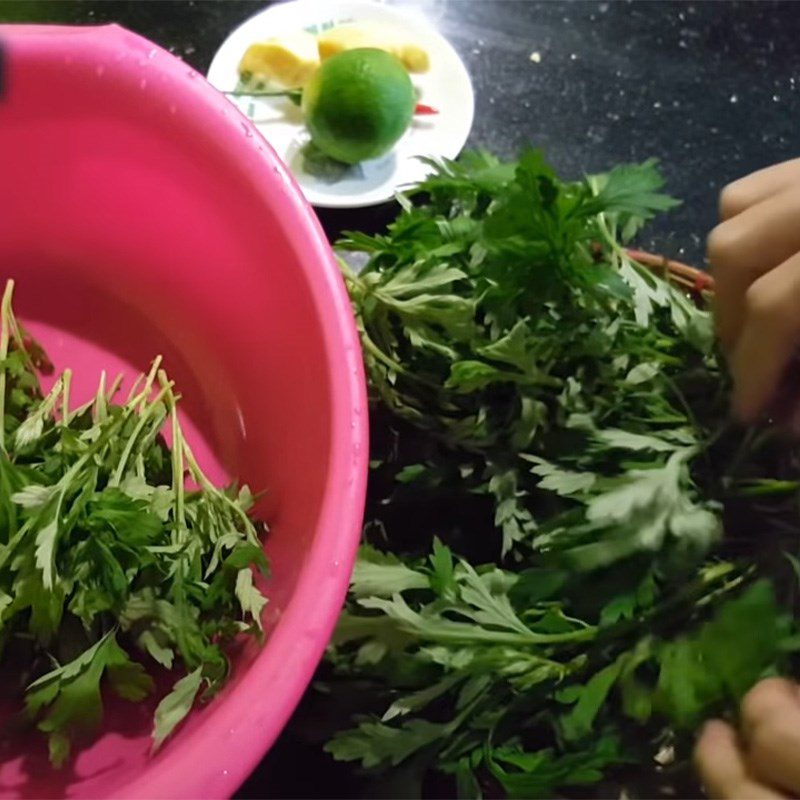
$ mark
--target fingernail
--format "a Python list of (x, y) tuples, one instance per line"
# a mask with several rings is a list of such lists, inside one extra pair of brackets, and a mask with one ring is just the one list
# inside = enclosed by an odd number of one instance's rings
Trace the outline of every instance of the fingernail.
[(725, 723), (719, 719), (709, 719), (704, 721), (699, 731), (698, 738), (708, 735), (714, 736), (713, 735), (724, 727)]
[(705, 720), (698, 729), (696, 738), (699, 739), (703, 737), (706, 733), (709, 728), (713, 727), (713, 720)]

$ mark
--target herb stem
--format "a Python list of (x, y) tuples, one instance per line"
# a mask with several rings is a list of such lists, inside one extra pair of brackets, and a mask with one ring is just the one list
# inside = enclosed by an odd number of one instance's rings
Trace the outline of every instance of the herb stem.
[[(150, 419), (156, 412), (162, 400), (171, 395), (172, 384), (168, 382), (159, 392), (150, 404), (146, 408), (138, 407), (139, 419), (133, 431), (127, 441), (119, 461), (109, 482), (110, 486), (118, 486), (122, 480), (129, 460), (134, 447), (138, 442), (140, 434)], [(131, 416), (135, 411), (137, 403), (132, 403), (127, 410), (127, 416)], [(146, 398), (149, 393), (146, 387), (141, 396)], [(174, 408), (174, 398), (172, 402)]]
[(669, 375), (662, 371), (660, 375), (684, 411), (692, 427), (696, 430), (701, 430), (701, 427), (691, 407), (675, 381)]
[(146, 377), (143, 389), (141, 393), (140, 406), (140, 411), (144, 408), (148, 401), (153, 388), (154, 383), (159, 372), (163, 358), (159, 354), (153, 361), (150, 369)]
[(0, 447), (6, 453), (5, 438), (5, 404), (8, 368), (5, 362), (8, 356), (11, 307), (14, 287), (14, 281), (9, 279), (6, 284), (0, 307), (0, 361), (2, 365), (0, 372)]
[(172, 443), (171, 451), (173, 495), (175, 500), (174, 513), (174, 526), (177, 543), (185, 543), (187, 532), (185, 514), (185, 476), (184, 453), (184, 439), (178, 417), (175, 396), (172, 390), (172, 385), (163, 370), (158, 370), (157, 377), (162, 387), (162, 393), (165, 399), (171, 423)]
[(497, 631), (452, 622), (448, 624), (440, 624), (435, 631), (431, 630), (420, 631), (416, 626), (400, 624), (399, 628), (405, 632), (419, 635), (426, 640), (442, 644), (455, 643), (465, 644), (474, 643), (514, 645), (523, 647), (530, 646), (559, 645), (589, 641), (596, 637), (598, 629), (594, 626), (589, 626), (580, 630), (556, 634), (520, 633)]
[(61, 417), (63, 426), (68, 426), (70, 421), (70, 393), (72, 374), (71, 369), (64, 369), (62, 376), (61, 407)]
[(234, 97), (281, 97), (298, 98), (302, 97), (302, 91), (297, 89), (287, 90), (265, 91), (250, 91), (237, 89), (223, 92), (224, 95)]
[(96, 421), (100, 422), (104, 421), (107, 417), (106, 388), (107, 373), (102, 369), (98, 383), (98, 388), (93, 403), (93, 414)]
[(242, 524), (242, 528), (249, 541), (255, 544), (260, 544), (257, 534), (252, 521), (246, 512), (224, 492), (215, 487), (207, 477), (197, 461), (186, 439), (181, 437), (183, 455), (185, 459), (193, 479), (210, 495), (216, 498), (223, 506), (227, 506), (234, 515)]

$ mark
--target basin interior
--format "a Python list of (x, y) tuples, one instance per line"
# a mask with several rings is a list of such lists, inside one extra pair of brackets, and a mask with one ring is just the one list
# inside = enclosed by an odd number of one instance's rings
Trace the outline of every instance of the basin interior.
[[(264, 192), (264, 174), (255, 175), (230, 156), (230, 147), (264, 148), (246, 129), (223, 147), (198, 116), (196, 104), (186, 108), (155, 60), (137, 68), (107, 53), (97, 58), (55, 58), (10, 44), (6, 54), (5, 92), (0, 102), (0, 276), (16, 280), (15, 307), (23, 322), (45, 347), (57, 369), (73, 368), (75, 403), (93, 396), (101, 372), (126, 374), (126, 384), (159, 354), (182, 395), (183, 418), (192, 444), (213, 480), (235, 479), (265, 493), (257, 511), (272, 526), (266, 545), (272, 566), (266, 623), (275, 627), (290, 600), (310, 550), (323, 503), (331, 449), (331, 392), (325, 338), (303, 261), (303, 230), (285, 220), (281, 200), (289, 189), (276, 171), (271, 194)], [(199, 710), (156, 757), (148, 755), (152, 707), (108, 701), (104, 735), (59, 772), (47, 767), (45, 747), (21, 743), (2, 754), (0, 792), (4, 796), (106, 796), (117, 791), (196, 732), (236, 691), (255, 658), (272, 657), (276, 670), (295, 668), (275, 655), (250, 646), (237, 656), (233, 676), (225, 692), (206, 708)]]

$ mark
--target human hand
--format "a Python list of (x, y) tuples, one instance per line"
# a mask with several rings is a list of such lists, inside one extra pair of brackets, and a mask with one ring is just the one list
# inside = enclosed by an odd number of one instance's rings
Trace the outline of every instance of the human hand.
[(788, 680), (773, 678), (759, 682), (742, 701), (739, 730), (717, 719), (706, 724), (695, 747), (695, 762), (702, 781), (710, 797), (720, 800), (779, 800), (800, 796), (800, 686)]
[(734, 381), (733, 412), (744, 422), (752, 421), (773, 400), (782, 378), (800, 343), (800, 158), (761, 170), (731, 184), (723, 190), (720, 200), (720, 223), (711, 233), (708, 240), (708, 255), (715, 281), (715, 319), (719, 338), (727, 354)]

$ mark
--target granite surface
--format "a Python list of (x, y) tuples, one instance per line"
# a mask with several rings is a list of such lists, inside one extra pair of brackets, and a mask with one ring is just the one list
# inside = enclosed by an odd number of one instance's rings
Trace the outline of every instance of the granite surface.
[[(510, 157), (527, 143), (542, 147), (557, 168), (567, 176), (601, 170), (621, 161), (655, 156), (662, 161), (670, 191), (685, 202), (681, 209), (656, 223), (643, 243), (670, 255), (702, 263), (704, 237), (714, 222), (717, 191), (729, 180), (798, 152), (795, 118), (800, 110), (800, 14), (795, 3), (651, 2), (529, 2), (522, 0), (412, 0), (404, 3), (423, 11), (456, 46), (471, 73), (476, 93), (476, 118), (470, 142)], [(99, 2), (92, 0), (2, 0), (0, 17), (82, 23), (118, 22), (160, 43), (204, 73), (226, 33), (267, 4), (258, 0)], [(343, 212), (321, 211), (322, 222), (332, 237), (343, 227), (377, 228), (394, 213), (391, 206)]]
[[(526, 2), (522, 0), (418, 0), (406, 3), (424, 11), (460, 52), (471, 74), (476, 92), (476, 116), (470, 143), (509, 157), (527, 143), (542, 147), (559, 171), (568, 176), (602, 170), (621, 161), (660, 158), (671, 192), (685, 201), (683, 206), (651, 227), (645, 246), (701, 265), (705, 235), (714, 222), (717, 192), (726, 182), (757, 168), (799, 154), (795, 119), (800, 111), (800, 6), (793, 3), (566, 2)], [(2, 1), (0, 16), (9, 19), (85, 23), (118, 22), (152, 39), (203, 72), (228, 32), (267, 3), (244, 0), (168, 2)], [(241, 791), (240, 797), (349, 796), (347, 774), (321, 756), (317, 747), (302, 744), (285, 735)], [(372, 209), (320, 213), (331, 237), (344, 227), (379, 228), (394, 213), (391, 205)]]

